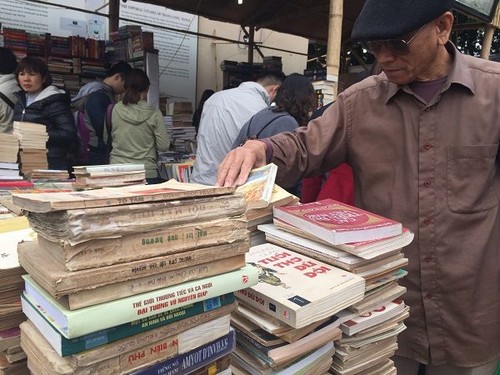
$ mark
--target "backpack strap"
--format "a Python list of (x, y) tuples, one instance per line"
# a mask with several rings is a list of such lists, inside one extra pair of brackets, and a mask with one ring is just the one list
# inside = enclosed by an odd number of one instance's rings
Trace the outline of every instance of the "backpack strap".
[(107, 145), (109, 150), (111, 150), (112, 146), (112, 112), (114, 107), (114, 103), (112, 103), (107, 106), (105, 116), (105, 126), (107, 134)]
[(0, 98), (12, 109), (14, 109), (15, 105), (5, 94), (0, 91)]
[[(282, 117), (289, 115), (288, 113), (284, 113), (278, 116), (277, 116), (271, 120), (260, 129), (257, 134), (256, 134), (251, 138), (255, 137), (255, 139), (259, 139), (261, 133), (272, 123), (276, 120)], [(249, 125), (249, 133), (250, 135), (251, 122)]]

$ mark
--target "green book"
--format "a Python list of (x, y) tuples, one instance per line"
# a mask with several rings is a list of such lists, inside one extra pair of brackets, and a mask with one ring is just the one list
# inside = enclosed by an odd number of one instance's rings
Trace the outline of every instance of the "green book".
[(69, 339), (63, 336), (57, 329), (48, 314), (38, 306), (25, 295), (21, 296), (22, 309), (25, 314), (60, 356), (67, 356), (104, 345), (139, 333), (147, 331), (180, 321), (208, 311), (213, 311), (232, 304), (235, 300), (234, 293), (228, 293), (221, 296), (215, 297), (166, 312), (154, 315), (128, 323), (126, 323), (82, 336)]
[(238, 270), (201, 279), (189, 281), (184, 283), (131, 296), (108, 302), (71, 311), (66, 308), (53, 298), (45, 291), (28, 275), (24, 275), (25, 285), (25, 294), (37, 305), (46, 312), (53, 324), (61, 334), (67, 338), (74, 338), (115, 326), (169, 311), (181, 307), (256, 285), (258, 281), (258, 271), (254, 266), (247, 265)]

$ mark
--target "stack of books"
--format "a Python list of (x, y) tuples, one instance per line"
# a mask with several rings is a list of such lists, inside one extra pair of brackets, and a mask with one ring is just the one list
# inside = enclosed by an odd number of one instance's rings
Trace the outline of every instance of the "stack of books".
[(25, 217), (13, 217), (1, 221), (0, 232), (0, 251), (1, 255), (0, 260), (0, 373), (5, 374), (28, 374), (26, 356), (20, 345), (20, 335), (19, 324), (26, 319), (21, 309), (20, 295), (23, 289), (23, 280), (21, 276), (25, 272), (19, 265), (17, 254), (17, 246), (19, 241), (31, 241), (35, 238), (35, 234), (31, 229), (28, 222)]
[(19, 148), (19, 142), (16, 136), (12, 134), (4, 133), (0, 133), (0, 181), (14, 181), (24, 179), (20, 175), (19, 168), (19, 164), (17, 163)]
[(29, 171), (26, 176), (28, 180), (33, 181), (67, 181), (69, 178), (69, 173), (64, 170), (42, 169), (34, 169)]
[(334, 350), (334, 341), (340, 339), (341, 333), (339, 326), (342, 321), (334, 315), (360, 300), (364, 297), (365, 281), (361, 277), (277, 245), (269, 243), (251, 247), (246, 261), (259, 269), (259, 283), (255, 286), (237, 292), (236, 295), (240, 303), (237, 312), (233, 313), (232, 323), (237, 333), (237, 347), (233, 357), (233, 369), (235, 373), (265, 374), (272, 373), (325, 373), (331, 367)]
[(340, 315), (345, 322), (341, 326), (344, 335), (335, 345), (337, 349), (330, 372), (336, 374), (369, 374), (373, 373), (390, 374), (394, 373), (395, 369), (390, 359), (397, 347), (397, 336), (405, 327), (403, 321), (408, 315), (408, 307), (399, 299), (407, 290), (397, 282), (408, 273), (403, 268), (408, 262), (401, 249), (410, 243), (414, 236), (412, 232), (404, 228), (400, 223), (342, 203), (328, 199), (322, 201), (293, 206), (280, 207), (274, 208), (274, 224), (259, 225), (259, 229), (265, 232), (266, 240), (328, 264), (353, 273), (365, 279), (365, 294), (363, 299), (354, 303)]
[(112, 187), (141, 184), (144, 184), (146, 177), (144, 164), (126, 163), (122, 164), (94, 165), (88, 166), (75, 166), (73, 172), (75, 176), (75, 181), (74, 185), (75, 189), (92, 189), (106, 187)]
[(21, 171), (23, 175), (27, 174), (34, 169), (48, 169), (46, 141), (48, 141), (48, 134), (45, 125), (35, 123), (14, 121), (13, 129), (13, 134), (18, 138), (20, 150), (19, 156), (21, 167)]
[(250, 173), (245, 184), (236, 188), (236, 193), (242, 194), (247, 202), (247, 208), (244, 217), (250, 234), (251, 246), (257, 245), (265, 242), (265, 236), (263, 232), (257, 229), (257, 225), (263, 223), (272, 222), (272, 211), (274, 206), (288, 205), (297, 203), (299, 199), (274, 183), (277, 172), (277, 166), (272, 163), (262, 167), (253, 169)]
[(177, 374), (186, 374), (210, 364), (221, 370), (229, 366), (229, 355), (234, 348), (235, 334), (229, 327), (229, 314), (235, 307), (233, 291), (257, 284), (258, 271), (244, 262), (249, 248), (248, 232), (239, 218), (246, 208), (245, 198), (234, 193), (235, 188), (217, 188), (171, 181), (153, 186), (138, 186), (63, 193), (13, 194), (13, 202), (25, 210), (31, 226), (39, 234), (36, 241), (18, 246), (19, 262), (29, 274), (24, 276), (25, 288), (22, 298), (23, 310), (30, 320), (21, 325), (21, 343), (28, 356), (28, 365), (34, 373), (67, 374), (109, 374), (113, 373), (164, 374), (169, 369)]

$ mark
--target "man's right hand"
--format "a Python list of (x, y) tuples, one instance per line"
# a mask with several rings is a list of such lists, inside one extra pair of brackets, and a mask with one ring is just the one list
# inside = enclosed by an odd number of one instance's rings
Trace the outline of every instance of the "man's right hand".
[(236, 148), (229, 152), (219, 166), (216, 184), (217, 187), (226, 187), (243, 185), (246, 181), (251, 170), (258, 167), (264, 166), (266, 163), (266, 145), (264, 142), (257, 140), (249, 140), (242, 146)]

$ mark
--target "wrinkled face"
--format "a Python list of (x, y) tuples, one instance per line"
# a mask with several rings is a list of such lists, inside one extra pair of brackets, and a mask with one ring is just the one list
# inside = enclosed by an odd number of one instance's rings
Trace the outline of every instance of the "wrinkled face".
[(21, 71), (18, 75), (18, 80), (21, 87), (25, 92), (29, 94), (33, 94), (38, 92), (42, 90), (43, 85), (44, 81), (41, 74), (32, 72), (25, 71)]
[(421, 28), (401, 37), (402, 40), (408, 41), (406, 47), (405, 53), (392, 49), (389, 43), (380, 43), (378, 50), (374, 54), (378, 63), (391, 82), (401, 85), (407, 84), (416, 80), (421, 80), (434, 79), (439, 66), (438, 56), (442, 48), (435, 23), (431, 22)]

